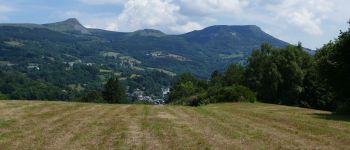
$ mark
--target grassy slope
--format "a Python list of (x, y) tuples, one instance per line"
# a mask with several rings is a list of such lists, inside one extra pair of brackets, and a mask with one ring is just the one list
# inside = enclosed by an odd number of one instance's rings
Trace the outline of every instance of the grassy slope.
[(350, 122), (349, 117), (332, 116), (329, 112), (283, 106), (264, 104), (218, 104), (195, 108), (176, 106), (119, 105), (48, 102), (16, 101), (0, 101), (0, 149), (200, 149), (286, 149), (349, 149), (350, 137)]

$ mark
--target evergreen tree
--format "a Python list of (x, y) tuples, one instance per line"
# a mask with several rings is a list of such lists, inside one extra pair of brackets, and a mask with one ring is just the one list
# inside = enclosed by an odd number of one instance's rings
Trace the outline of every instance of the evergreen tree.
[(104, 91), (102, 93), (104, 100), (109, 103), (125, 103), (126, 101), (125, 91), (121, 84), (119, 83), (119, 79), (117, 78), (110, 78), (107, 82), (104, 87)]

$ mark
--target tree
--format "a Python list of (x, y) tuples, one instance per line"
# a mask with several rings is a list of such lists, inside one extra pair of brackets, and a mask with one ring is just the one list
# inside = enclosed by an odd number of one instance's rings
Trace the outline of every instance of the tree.
[(255, 102), (256, 100), (256, 96), (254, 92), (253, 92), (248, 88), (244, 86), (238, 85), (234, 85), (230, 86), (227, 86), (220, 89), (219, 90), (217, 94), (216, 96), (215, 94), (215, 100), (216, 98), (217, 102)]
[(232, 63), (234, 64), (229, 65), (229, 67), (225, 70), (223, 78), (224, 82), (224, 85), (228, 86), (236, 84), (242, 84), (243, 82), (244, 73), (245, 69), (244, 68), (241, 64), (237, 63)]
[(263, 44), (260, 50), (254, 50), (252, 54), (248, 59), (248, 65), (245, 74), (245, 83), (248, 87), (257, 92), (259, 99), (266, 102), (286, 104), (289, 105), (298, 105), (298, 99), (303, 89), (302, 86), (306, 71), (309, 67), (310, 69), (312, 60), (311, 56), (304, 51), (301, 45), (295, 46), (290, 45), (284, 48), (274, 48), (267, 44)]
[(197, 79), (190, 73), (183, 73), (185, 74), (181, 74), (174, 84), (170, 90), (169, 99), (170, 102), (173, 101), (189, 96), (190, 96), (196, 92), (197, 84)]
[[(350, 112), (350, 91), (349, 93), (350, 85), (350, 28), (348, 28), (348, 31), (344, 32), (341, 31), (340, 35), (338, 37), (334, 42), (332, 41), (325, 45), (318, 51), (316, 55), (317, 65), (318, 70), (320, 75), (329, 87), (333, 88), (336, 98), (338, 102), (338, 108), (337, 108), (339, 112)], [(350, 24), (350, 20), (348, 23)]]
[(119, 79), (117, 78), (110, 78), (105, 85), (104, 88), (103, 93), (102, 91), (103, 98), (106, 102), (111, 103), (125, 103), (126, 101), (125, 91), (121, 84), (120, 86)]
[(304, 107), (312, 108), (316, 109), (329, 110), (333, 111), (336, 110), (336, 104), (334, 96), (334, 94), (332, 91), (331, 87), (326, 84), (322, 79), (318, 73), (314, 63), (314, 66), (308, 70), (307, 70), (306, 74), (304, 78), (302, 87), (303, 87), (299, 100), (299, 104)]

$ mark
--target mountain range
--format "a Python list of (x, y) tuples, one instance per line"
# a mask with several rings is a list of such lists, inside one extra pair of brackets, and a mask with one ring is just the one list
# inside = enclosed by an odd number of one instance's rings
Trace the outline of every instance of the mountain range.
[[(220, 25), (212, 26), (196, 31), (175, 35), (170, 35), (154, 29), (145, 29), (132, 32), (117, 32), (98, 29), (92, 29), (84, 27), (77, 19), (72, 18), (61, 22), (45, 24), (0, 24), (0, 66), (6, 67), (23, 73), (30, 78), (52, 84), (63, 83), (70, 86), (77, 86), (73, 89), (89, 89), (90, 82), (94, 81), (105, 82), (106, 78), (116, 75), (127, 81), (134, 80), (134, 87), (143, 88), (147, 87), (147, 82), (151, 82), (157, 78), (148, 81), (149, 75), (156, 72), (172, 76), (184, 72), (191, 72), (197, 76), (205, 78), (209, 76), (213, 70), (222, 70), (229, 64), (233, 62), (240, 62), (245, 63), (246, 58), (250, 55), (253, 49), (259, 48), (262, 43), (268, 43), (276, 47), (283, 47), (289, 44), (266, 33), (260, 27), (253, 25)], [(63, 73), (66, 71), (74, 71), (73, 66), (79, 65), (92, 66), (98, 71), (94, 74), (86, 71), (86, 75), (79, 73)], [(75, 81), (73, 76), (71, 80), (64, 80), (74, 75), (79, 76), (93, 76), (87, 80)], [(164, 79), (155, 87), (164, 86), (169, 83)], [(58, 66), (65, 66), (60, 69), (54, 70)], [(39, 70), (35, 72), (31, 68), (38, 68)], [(59, 74), (61, 79), (56, 79)], [(50, 80), (52, 77), (56, 82)], [(143, 78), (141, 83), (139, 78)]]

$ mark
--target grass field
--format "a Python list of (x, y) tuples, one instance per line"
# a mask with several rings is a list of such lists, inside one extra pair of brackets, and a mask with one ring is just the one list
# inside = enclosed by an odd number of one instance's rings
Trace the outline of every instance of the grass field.
[(195, 108), (190, 107), (174, 106), (128, 105), (91, 104), (75, 103), (27, 101), (0, 101), (0, 149), (118, 149), (245, 149), (350, 149), (350, 117), (334, 116), (330, 112), (260, 103), (252, 104), (242, 103), (209, 105)]

